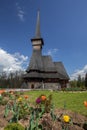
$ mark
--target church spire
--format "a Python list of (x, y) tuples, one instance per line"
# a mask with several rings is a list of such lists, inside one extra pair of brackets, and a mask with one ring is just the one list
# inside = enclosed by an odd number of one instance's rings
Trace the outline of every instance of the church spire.
[(44, 45), (44, 42), (42, 37), (41, 39), (40, 26), (40, 12), (38, 11), (37, 17), (36, 30), (35, 37), (31, 39), (31, 40), (33, 47), (34, 50), (41, 50), (43, 45)]
[(40, 27), (40, 13), (38, 9), (37, 19), (36, 28), (35, 38), (41, 38)]

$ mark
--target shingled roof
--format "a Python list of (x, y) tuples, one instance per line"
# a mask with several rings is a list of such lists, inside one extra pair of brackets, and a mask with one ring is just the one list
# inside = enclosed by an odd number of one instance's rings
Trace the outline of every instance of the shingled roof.
[(53, 62), (51, 56), (43, 56), (41, 55), (41, 51), (34, 50), (31, 58), (30, 63), (26, 71), (27, 71), (27, 72), (26, 76), (30, 78), (36, 77), (39, 78), (56, 78), (65, 79), (69, 79), (69, 76), (68, 76), (66, 71), (62, 62)]
[(58, 73), (60, 73), (62, 76), (62, 78), (69, 79), (69, 77), (62, 62), (54, 62), (54, 64)]
[(33, 50), (33, 51), (30, 61), (29, 65), (26, 71), (28, 72), (32, 70), (37, 70), (40, 71), (38, 70), (43, 71), (43, 63), (42, 59), (41, 52), (40, 50), (36, 51), (38, 50)]

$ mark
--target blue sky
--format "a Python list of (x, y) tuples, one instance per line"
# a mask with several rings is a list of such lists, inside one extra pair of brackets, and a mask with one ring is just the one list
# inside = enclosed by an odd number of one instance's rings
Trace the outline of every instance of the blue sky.
[(55, 61), (62, 61), (68, 73), (71, 78), (76, 77), (77, 77), (80, 73), (83, 77), (87, 71), (87, 58), (86, 60), (87, 52), (87, 0), (35, 0), (0, 0), (0, 71), (8, 71), (22, 69), (26, 69), (32, 54), (32, 45), (30, 39), (34, 37), (35, 35), (36, 21), (38, 8), (40, 11), (40, 19), (41, 31), (41, 35), (44, 40), (43, 54), (46, 55), (50, 54), (52, 57), (54, 62)]

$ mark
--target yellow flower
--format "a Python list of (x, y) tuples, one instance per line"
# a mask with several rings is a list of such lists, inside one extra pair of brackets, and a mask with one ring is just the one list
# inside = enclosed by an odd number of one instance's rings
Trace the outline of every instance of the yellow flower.
[(68, 123), (70, 121), (70, 117), (68, 115), (64, 115), (63, 117), (63, 121)]
[(20, 97), (16, 100), (19, 102), (23, 101), (22, 100), (22, 98)]

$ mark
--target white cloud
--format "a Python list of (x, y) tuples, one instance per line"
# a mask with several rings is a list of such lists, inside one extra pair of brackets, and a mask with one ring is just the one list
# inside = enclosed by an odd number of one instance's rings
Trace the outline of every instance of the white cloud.
[(50, 49), (46, 52), (43, 54), (48, 55), (52, 55), (50, 56), (54, 57), (58, 51), (58, 49), (54, 48), (55, 49)]
[(9, 72), (14, 72), (19, 70), (23, 70), (25, 65), (27, 64), (28, 58), (27, 56), (21, 55), (19, 53), (11, 54), (0, 48), (0, 72), (4, 72), (2, 71)]
[(24, 16), (25, 14), (23, 10), (19, 5), (20, 4), (16, 3), (17, 13), (17, 15), (21, 21), (24, 21)]
[(71, 73), (70, 79), (72, 80), (77, 79), (80, 74), (82, 76), (80, 77), (85, 77), (85, 75), (87, 72), (87, 65), (85, 65), (82, 69), (78, 70), (76, 70), (72, 75)]

